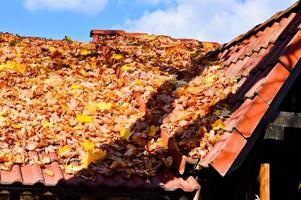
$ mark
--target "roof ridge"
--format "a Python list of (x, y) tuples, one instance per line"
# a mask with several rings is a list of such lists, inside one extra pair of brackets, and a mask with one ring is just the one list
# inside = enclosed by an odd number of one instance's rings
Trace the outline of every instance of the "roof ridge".
[(268, 27), (273, 23), (276, 21), (278, 21), (284, 17), (288, 16), (290, 14), (295, 11), (300, 10), (301, 10), (301, 1), (299, 0), (292, 5), (288, 8), (286, 10), (280, 11), (274, 14), (271, 18), (266, 21), (255, 26), (250, 30), (243, 34), (241, 34), (236, 37), (232, 40), (227, 43), (226, 43), (215, 50), (207, 53), (206, 57), (210, 57), (238, 43), (253, 35), (253, 34), (257, 32), (262, 31), (267, 27)]

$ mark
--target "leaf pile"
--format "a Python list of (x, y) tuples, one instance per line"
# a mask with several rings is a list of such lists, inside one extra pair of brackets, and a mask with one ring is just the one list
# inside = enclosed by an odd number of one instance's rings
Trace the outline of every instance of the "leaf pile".
[(203, 56), (215, 46), (209, 43), (204, 43), (194, 40), (181, 40), (163, 36), (143, 35), (135, 37), (125, 36), (100, 36), (97, 44), (63, 40), (58, 41), (39, 38), (22, 37), (0, 32), (0, 169), (10, 170), (13, 164), (37, 163), (41, 165), (49, 163), (51, 159), (29, 158), (28, 151), (35, 151), (41, 154), (56, 152), (60, 166), (68, 173), (75, 174), (80, 171), (86, 176), (96, 173), (110, 175), (117, 172), (126, 177), (136, 175), (149, 177), (154, 175), (160, 166), (170, 167), (173, 161), (160, 136), (163, 131), (174, 137), (184, 153), (192, 158), (202, 158), (219, 139), (223, 125), (222, 113), (227, 112), (227, 105), (221, 102), (236, 91), (236, 82), (225, 78), (223, 69), (216, 63), (203, 62)]

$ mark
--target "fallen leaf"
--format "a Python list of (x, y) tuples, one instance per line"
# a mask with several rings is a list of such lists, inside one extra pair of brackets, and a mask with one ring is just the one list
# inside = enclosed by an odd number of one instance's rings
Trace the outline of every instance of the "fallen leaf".
[(64, 146), (59, 148), (57, 152), (60, 157), (62, 157), (71, 152), (71, 146), (70, 145), (66, 145)]
[(76, 119), (78, 122), (89, 123), (93, 122), (93, 117), (91, 116), (86, 115), (82, 115), (78, 114), (77, 116), (76, 114)]
[(95, 163), (101, 161), (105, 158), (106, 154), (106, 151), (100, 150), (96, 150), (92, 151), (87, 151), (85, 155), (81, 161), (81, 163), (82, 167), (87, 168), (91, 163)]
[(205, 81), (206, 84), (211, 84), (215, 81), (216, 77), (216, 75), (212, 74), (208, 74), (210, 75), (206, 76)]
[(42, 124), (43, 127), (53, 127), (54, 125), (48, 121), (43, 121)]
[(127, 140), (128, 141), (131, 135), (132, 134), (130, 130), (125, 128), (122, 128), (120, 131), (120, 139), (125, 140)]
[(149, 130), (148, 134), (151, 136), (155, 136), (156, 132), (160, 130), (160, 127), (158, 126), (154, 126), (152, 125)]
[(0, 115), (0, 122), (6, 122), (8, 120), (6, 118)]
[(81, 88), (81, 85), (75, 84), (73, 84), (69, 87), (73, 90), (77, 90)]
[(107, 110), (111, 109), (113, 105), (111, 104), (113, 103), (99, 102), (101, 103), (97, 103), (97, 108), (101, 110)]
[(214, 47), (213, 43), (207, 42), (203, 42), (203, 44), (204, 48), (211, 49)]
[(69, 165), (65, 165), (64, 168), (66, 173), (69, 174), (75, 174), (83, 169), (83, 167), (81, 166), (70, 164)]
[(215, 111), (214, 114), (218, 116), (220, 116), (222, 113), (223, 112), (219, 109)]
[(128, 64), (121, 67), (122, 72), (123, 71), (128, 71), (129, 70), (131, 66)]
[(225, 126), (224, 122), (220, 119), (219, 119), (215, 121), (212, 125), (213, 130), (216, 130), (223, 129)]
[(122, 59), (124, 57), (120, 54), (113, 54), (112, 57), (113, 59), (118, 60)]
[(146, 40), (153, 40), (157, 38), (157, 36), (155, 35), (145, 34), (147, 35), (143, 35), (142, 38)]
[(45, 169), (44, 171), (48, 176), (53, 177), (55, 175), (53, 171), (49, 169)]
[(10, 124), (11, 127), (15, 129), (19, 129), (23, 128), (23, 125), (21, 124)]
[(81, 144), (81, 145), (85, 151), (90, 151), (94, 150), (95, 146), (94, 143), (89, 140), (85, 139)]
[(98, 108), (98, 107), (96, 103), (90, 103), (92, 102), (88, 103), (85, 107), (85, 109), (86, 109), (91, 113), (96, 113)]
[(83, 49), (80, 51), (80, 55), (86, 56), (87, 55), (91, 53), (89, 50)]
[(188, 87), (187, 90), (188, 92), (193, 94), (197, 94), (202, 93), (200, 92), (204, 89), (200, 87)]
[(0, 70), (12, 70), (18, 73), (22, 73), (21, 74), (25, 73), (26, 69), (26, 65), (13, 61), (8, 61), (3, 65), (4, 64), (0, 65)]

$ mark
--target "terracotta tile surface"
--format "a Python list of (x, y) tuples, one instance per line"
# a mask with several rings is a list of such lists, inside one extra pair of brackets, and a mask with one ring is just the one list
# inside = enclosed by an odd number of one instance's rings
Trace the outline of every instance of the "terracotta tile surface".
[(231, 106), (232, 110), (229, 117), (225, 121), (225, 126), (224, 130), (226, 131), (220, 140), (210, 151), (204, 159), (200, 161), (200, 165), (204, 167), (212, 166), (222, 175), (226, 174), (245, 145), (248, 145), (248, 138), (252, 137), (256, 128), (261, 122), (263, 118), (276, 96), (281, 96), (281, 94), (277, 95), (279, 91), (290, 75), (290, 71), (294, 68), (301, 57), (301, 34), (300, 30), (301, 18), (301, 9), (300, 3), (296, 3), (285, 11), (279, 12), (266, 22), (255, 27), (244, 35), (241, 35), (210, 54), (211, 59), (219, 59), (222, 63), (228, 78), (233, 78), (239, 80), (239, 88), (235, 95), (228, 100)]
[(293, 69), (300, 58), (301, 50), (301, 31), (299, 30), (297, 34), (294, 37), (279, 59), (284, 66), (291, 70)]
[[(301, 34), (300, 30), (301, 16), (300, 6), (298, 2), (286, 11), (278, 13), (266, 22), (255, 27), (245, 34), (239, 36), (208, 55), (213, 59), (217, 59), (221, 61), (228, 77), (238, 81), (240, 88), (236, 94), (228, 100), (231, 107), (231, 112), (225, 122), (225, 132), (220, 139), (211, 149), (204, 159), (200, 161), (200, 165), (204, 167), (211, 166), (222, 175), (226, 175), (243, 148), (248, 144), (248, 140), (253, 135), (256, 128), (261, 121), (278, 92), (283, 85), (287, 80), (301, 56)], [(35, 152), (30, 152), (31, 158), (40, 157), (48, 157), (51, 161), (43, 166), (37, 165), (13, 166), (11, 171), (0, 170), (0, 184), (5, 185), (16, 183), (21, 183), (25, 185), (29, 185), (42, 184), (48, 186), (76, 186), (97, 187), (101, 186), (112, 187), (123, 187), (131, 189), (136, 189), (141, 188), (145, 189), (156, 188), (161, 188), (167, 191), (172, 191), (180, 189), (186, 192), (192, 192), (200, 189), (199, 183), (191, 176), (185, 179), (171, 170), (162, 169), (162, 171), (158, 171), (157, 175), (147, 180), (136, 176), (126, 179), (117, 174), (107, 177), (97, 174), (91, 179), (86, 179), (82, 176), (76, 176), (64, 173), (60, 168), (56, 160), (56, 154), (46, 155), (39, 155)], [(160, 136), (169, 148), (181, 173), (184, 173), (186, 161), (185, 158), (169, 137), (164, 134)], [(99, 35), (140, 35), (145, 33), (130, 33), (120, 30), (92, 30), (91, 33), (94, 42), (97, 41)]]
[(247, 140), (242, 137), (237, 131), (233, 131), (233, 132), (229, 134), (227, 139), (223, 142), (223, 144), (216, 155), (210, 162), (213, 167), (222, 175), (225, 175), (231, 166), (234, 160), (236, 159), (240, 152), (246, 144)]
[[(51, 164), (47, 165), (42, 169), (35, 165), (26, 165), (21, 167), (18, 165), (14, 165), (10, 171), (1, 170), (1, 174), (0, 185), (10, 185), (16, 183), (21, 183), (25, 185), (34, 185), (40, 183), (46, 186), (56, 186), (65, 187), (63, 186), (71, 187), (69, 186), (97, 187), (103, 186), (113, 188), (117, 188), (121, 187), (131, 189), (157, 189), (161, 188), (167, 191), (173, 191), (179, 189), (181, 189), (186, 192), (193, 192), (200, 188), (199, 183), (191, 176), (186, 179), (184, 179), (173, 174), (171, 171), (165, 170), (160, 171), (157, 176), (153, 177), (148, 180), (144, 180), (143, 178), (136, 176), (126, 179), (121, 176), (117, 174), (107, 177), (97, 174), (93, 180), (87, 180), (82, 177), (70, 175), (63, 173), (56, 162), (52, 162)], [(53, 173), (45, 172), (46, 169), (51, 171)]]
[(261, 119), (264, 115), (268, 108), (268, 104), (261, 98), (262, 97), (256, 96), (251, 102), (250, 106), (248, 108), (237, 123), (235, 127), (243, 136), (247, 138), (250, 137), (257, 126)]

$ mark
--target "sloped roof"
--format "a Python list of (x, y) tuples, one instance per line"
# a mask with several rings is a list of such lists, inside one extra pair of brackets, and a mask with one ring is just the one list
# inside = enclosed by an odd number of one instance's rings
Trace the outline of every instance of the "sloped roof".
[[(17, 36), (7, 33), (0, 33), (0, 46), (1, 100), (0, 104), (1, 148), (0, 156), (1, 184), (12, 184), (18, 181), (25, 185), (41, 183), (47, 186), (60, 184), (75, 185), (101, 185), (152, 188), (164, 188), (166, 191), (180, 189), (191, 192), (200, 188), (192, 176), (185, 179), (180, 177), (170, 169), (172, 159), (167, 150), (158, 130), (161, 122), (155, 122), (163, 117), (161, 104), (165, 101), (170, 101), (166, 93), (176, 87), (180, 88), (184, 81), (193, 78), (198, 70), (203, 69), (205, 77), (221, 71), (212, 64), (205, 64), (210, 68), (194, 64), (217, 45), (212, 43), (204, 43), (194, 40), (173, 39), (169, 37), (137, 34), (118, 36), (105, 33), (104, 40), (107, 44), (84, 43), (73, 41), (68, 38), (62, 41), (47, 40), (42, 38), (24, 37)], [(146, 105), (145, 101), (152, 98), (157, 90), (162, 91), (151, 107)], [(217, 81), (231, 87), (223, 78)], [(177, 80), (175, 76), (182, 76), (182, 81)], [(172, 110), (172, 104), (164, 110)], [(158, 112), (156, 118), (150, 113)], [(217, 95), (217, 99), (224, 96)]]
[(222, 176), (238, 167), (246, 157), (259, 135), (261, 130), (268, 121), (270, 114), (274, 112), (296, 78), (299, 74), (301, 67), (298, 63), (301, 56), (301, 32), (300, 30), (301, 18), (300, 2), (297, 2), (288, 9), (284, 11), (277, 13), (266, 22), (255, 27), (245, 34), (239, 36), (210, 54), (209, 57), (220, 60), (225, 70), (226, 76), (238, 78), (240, 87), (237, 93), (228, 100), (231, 105), (232, 110), (230, 115), (226, 122), (225, 133), (219, 141), (199, 164), (204, 167), (213, 166)]
[[(169, 111), (170, 117), (166, 117), (170, 121), (161, 121), (161, 131), (158, 139), (169, 149), (169, 153), (177, 165), (181, 174), (185, 171), (186, 162), (196, 164), (196, 158), (200, 158), (198, 165), (205, 167), (213, 166), (222, 176), (239, 166), (258, 137), (258, 131), (264, 124), (270, 113), (274, 111), (299, 72), (301, 67), (296, 67), (300, 56), (301, 33), (300, 28), (301, 17), (300, 6), (298, 2), (286, 11), (278, 13), (265, 23), (257, 26), (247, 33), (238, 37), (229, 43), (208, 54), (205, 60), (199, 61), (206, 66), (201, 72), (200, 78), (195, 74), (199, 68), (191, 68), (183, 71), (180, 64), (176, 70), (167, 66), (161, 66), (164, 70), (185, 78), (178, 80), (173, 80), (168, 83), (177, 85), (170, 90), (160, 87), (154, 101), (149, 103), (133, 94), (133, 101), (140, 112), (146, 112), (147, 106), (153, 106), (158, 113), (162, 107), (159, 101), (171, 101), (165, 96), (159, 96), (170, 91), (178, 98), (175, 104), (182, 109), (175, 112)], [(18, 182), (28, 185), (40, 183), (50, 186), (61, 184), (95, 186), (101, 185), (110, 186), (123, 186), (131, 188), (156, 188), (160, 187), (168, 191), (172, 191), (180, 188), (188, 192), (197, 191), (200, 187), (196, 180), (191, 176), (185, 179), (172, 170), (158, 170), (156, 175), (147, 180), (136, 175), (128, 179), (116, 173), (110, 176), (98, 174), (90, 180), (91, 177), (68, 175), (59, 165), (57, 154), (50, 154), (46, 156), (51, 162), (47, 163), (42, 166), (36, 163), (21, 165), (13, 165), (11, 171), (1, 170), (0, 184), (12, 184)], [(93, 40), (104, 53), (108, 55), (108, 61), (110, 65), (114, 65), (121, 58), (119, 54), (120, 49), (112, 49), (114, 54), (108, 52), (109, 45), (102, 46), (103, 38), (113, 38), (113, 43), (131, 37), (141, 37), (145, 40), (153, 40), (155, 36), (150, 36), (143, 33), (127, 33), (123, 31), (93, 30), (91, 34)], [(170, 123), (176, 118), (181, 118), (190, 116), (194, 125), (184, 123), (184, 131), (178, 127), (174, 130)], [(122, 85), (127, 87), (132, 80), (131, 73), (126, 73), (128, 65), (124, 71), (116, 70), (116, 79), (122, 78)], [(45, 156), (34, 151), (29, 151), (28, 156), (32, 161)], [(2, 66), (4, 70), (24, 71), (22, 67)], [(198, 144), (192, 142), (200, 138), (204, 141), (205, 147), (198, 148)], [(209, 48), (216, 47), (217, 43), (203, 43), (202, 48)], [(124, 40), (135, 49), (138, 41)], [(187, 107), (183, 106), (186, 102), (191, 104), (192, 111), (186, 112)], [(181, 49), (171, 48), (175, 55), (181, 54)], [(198, 85), (201, 81), (210, 82), (205, 88)], [(194, 138), (191, 130), (195, 130), (199, 137)], [(201, 104), (192, 104), (191, 99), (198, 100)], [(182, 40), (191, 43), (199, 43), (194, 40)], [(155, 114), (148, 120), (157, 120)], [(135, 56), (135, 60), (140, 57), (140, 52)], [(178, 130), (186, 134), (177, 135)], [(90, 52), (84, 52), (82, 56), (86, 54), (94, 54)], [(137, 125), (142, 125), (143, 121), (138, 121)], [(139, 68), (135, 68), (136, 72), (141, 73)], [(129, 50), (126, 45), (122, 50)], [(214, 86), (213, 81), (219, 83)], [(181, 96), (188, 97), (181, 100)], [(205, 96), (198, 97), (200, 93)], [(60, 57), (60, 52), (55, 57)], [(184, 90), (180, 89), (184, 84)], [(214, 89), (218, 98), (215, 96)], [(213, 75), (215, 71), (217, 75)]]

